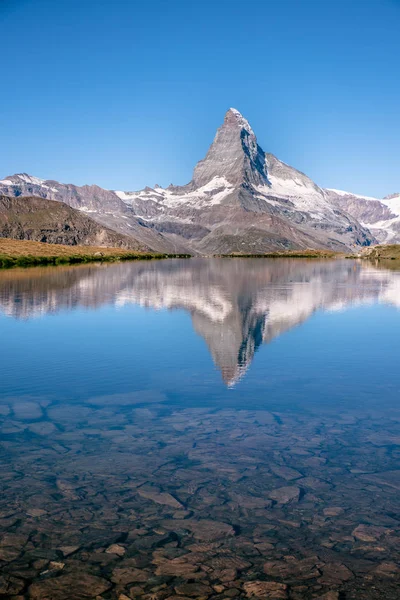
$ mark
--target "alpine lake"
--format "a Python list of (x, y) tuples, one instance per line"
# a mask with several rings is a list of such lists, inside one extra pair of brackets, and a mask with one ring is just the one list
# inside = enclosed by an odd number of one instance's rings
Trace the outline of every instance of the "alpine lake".
[(0, 271), (0, 598), (46, 600), (115, 599), (168, 600), (249, 598), (295, 600), (399, 600), (400, 591), (400, 273), (394, 262), (371, 263), (361, 260), (193, 258)]

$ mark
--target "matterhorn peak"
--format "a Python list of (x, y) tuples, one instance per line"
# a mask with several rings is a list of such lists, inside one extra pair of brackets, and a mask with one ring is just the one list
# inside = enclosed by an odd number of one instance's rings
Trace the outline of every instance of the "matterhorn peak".
[(236, 187), (247, 185), (268, 185), (265, 154), (257, 143), (257, 139), (249, 123), (237, 109), (230, 108), (225, 115), (224, 122), (218, 130), (205, 158), (196, 165), (193, 176), (193, 183), (196, 188), (206, 185), (215, 178), (225, 178), (227, 182)]
[(249, 123), (237, 109), (233, 108), (229, 108), (226, 113), (224, 123), (236, 125), (254, 135), (254, 133)]

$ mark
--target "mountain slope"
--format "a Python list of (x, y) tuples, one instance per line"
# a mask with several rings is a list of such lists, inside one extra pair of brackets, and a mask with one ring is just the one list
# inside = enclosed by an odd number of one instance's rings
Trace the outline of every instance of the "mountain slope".
[(125, 236), (99, 224), (81, 212), (72, 208), (64, 203), (35, 197), (14, 197), (0, 196), (0, 237), (22, 240), (31, 240), (56, 244), (114, 247), (136, 250), (148, 250), (148, 248), (131, 237)]
[(169, 240), (155, 229), (136, 217), (130, 207), (125, 203), (113, 192), (94, 185), (77, 186), (70, 184), (64, 184), (51, 180), (44, 180), (24, 173), (6, 177), (0, 181), (0, 194), (12, 197), (36, 197), (63, 202), (69, 206), (80, 211), (99, 223), (116, 231), (132, 238), (152, 250), (163, 252), (187, 252), (187, 247), (178, 240)]
[(334, 204), (351, 215), (363, 225), (368, 228), (379, 243), (390, 244), (400, 243), (400, 194), (393, 194), (382, 199), (375, 198), (358, 195), (344, 191), (331, 189), (326, 191), (329, 197)]
[(181, 236), (191, 239), (192, 247), (202, 253), (240, 251), (257, 253), (288, 248), (298, 249), (310, 247), (343, 250), (359, 245), (369, 245), (374, 240), (369, 231), (331, 202), (329, 195), (305, 175), (262, 150), (248, 121), (236, 109), (229, 109), (205, 158), (196, 165), (191, 182), (185, 186), (170, 186), (164, 190), (158, 186), (137, 192), (116, 192), (120, 199), (130, 205), (137, 216), (151, 223), (161, 232), (173, 229)]

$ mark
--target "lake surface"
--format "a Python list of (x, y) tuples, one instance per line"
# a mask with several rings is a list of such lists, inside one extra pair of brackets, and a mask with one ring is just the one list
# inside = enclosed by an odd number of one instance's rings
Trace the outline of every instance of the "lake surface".
[(194, 259), (0, 271), (0, 598), (80, 599), (255, 598), (299, 600), (399, 599), (400, 588), (400, 271), (356, 260), (330, 261), (289, 259)]

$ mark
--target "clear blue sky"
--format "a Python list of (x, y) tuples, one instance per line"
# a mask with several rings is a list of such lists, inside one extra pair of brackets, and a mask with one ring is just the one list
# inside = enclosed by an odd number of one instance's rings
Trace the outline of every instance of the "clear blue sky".
[(204, 155), (228, 107), (238, 108), (250, 121), (263, 148), (308, 174), (320, 185), (380, 196), (400, 190), (400, 0), (177, 0), (0, 0), (2, 91), (0, 95), (0, 177), (23, 171), (42, 177), (80, 184), (95, 183), (107, 188), (131, 190), (154, 185), (183, 184), (190, 180), (194, 164)]

